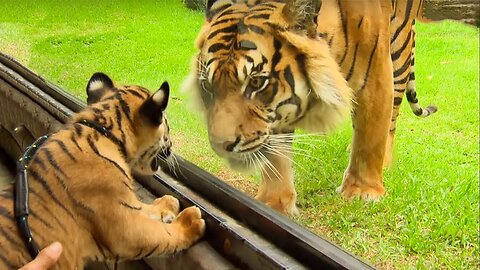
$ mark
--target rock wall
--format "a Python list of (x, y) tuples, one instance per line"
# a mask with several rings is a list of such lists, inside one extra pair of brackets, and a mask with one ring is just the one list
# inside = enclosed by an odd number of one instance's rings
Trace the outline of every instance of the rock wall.
[(425, 0), (424, 5), (424, 16), (429, 19), (434, 20), (440, 20), (447, 19), (458, 20), (473, 25), (480, 26), (480, 0)]

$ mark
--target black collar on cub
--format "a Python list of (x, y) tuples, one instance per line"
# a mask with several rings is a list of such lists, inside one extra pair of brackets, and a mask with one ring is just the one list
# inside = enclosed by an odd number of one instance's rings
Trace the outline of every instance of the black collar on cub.
[(123, 144), (122, 143), (112, 132), (105, 127), (103, 126), (99, 123), (95, 121), (86, 119), (84, 119), (77, 122), (75, 123), (81, 124), (94, 129), (96, 130), (103, 135), (108, 138), (116, 144), (119, 145)]
[(119, 149), (124, 156), (126, 156), (126, 149), (124, 143), (113, 134), (110, 130), (103, 126), (99, 123), (93, 120), (83, 119), (78, 121), (74, 124), (81, 124), (83, 125), (94, 129), (109, 139), (115, 144), (119, 147)]

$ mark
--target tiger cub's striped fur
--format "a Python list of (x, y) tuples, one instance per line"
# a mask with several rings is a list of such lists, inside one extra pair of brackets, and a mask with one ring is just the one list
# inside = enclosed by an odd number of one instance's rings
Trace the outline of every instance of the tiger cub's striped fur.
[[(136, 259), (148, 256), (167, 254), (187, 248), (203, 234), (205, 224), (197, 207), (186, 208), (177, 216), (179, 209), (179, 201), (168, 195), (156, 200), (150, 205), (139, 201), (134, 193), (132, 171), (152, 175), (158, 168), (157, 155), (167, 158), (170, 153), (169, 129), (165, 113), (169, 95), (169, 87), (166, 81), (156, 93), (150, 94), (147, 89), (139, 86), (122, 86), (114, 84), (105, 74), (95, 73), (87, 85), (88, 107), (72, 117), (71, 121), (61, 130), (51, 135), (35, 154), (28, 165), (29, 202), (30, 210), (29, 220), (33, 236), (41, 248), (57, 240), (64, 245), (64, 252), (54, 269), (82, 269), (88, 261)], [(13, 192), (11, 187), (0, 192), (0, 269), (17, 269), (32, 259), (19, 235), (13, 216)], [(86, 120), (106, 128), (108, 136), (89, 125), (85, 125)], [(174, 219), (170, 224), (162, 222)]]
[(194, 58), (192, 71), (185, 85), (206, 115), (210, 143), (213, 149), (235, 167), (260, 167), (263, 179), (256, 198), (284, 213), (295, 213), (296, 194), (293, 183), (292, 158), (293, 130), (300, 128), (314, 132), (324, 133), (334, 128), (351, 112), (354, 131), (350, 161), (339, 190), (346, 198), (359, 196), (365, 199), (375, 200), (384, 195), (383, 176), (383, 164), (389, 163), (399, 105), (405, 91), (415, 113), (425, 116), (435, 111), (433, 107), (422, 109), (416, 99), (413, 70), (413, 26), (416, 18), (422, 18), (422, 0), (207, 0), (206, 21), (197, 38), (196, 45), (199, 51)]

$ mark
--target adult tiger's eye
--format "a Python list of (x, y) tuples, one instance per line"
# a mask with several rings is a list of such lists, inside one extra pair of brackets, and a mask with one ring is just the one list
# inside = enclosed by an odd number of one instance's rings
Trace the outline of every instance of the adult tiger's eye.
[(246, 87), (244, 92), (244, 96), (249, 99), (252, 99), (258, 93), (263, 91), (267, 87), (269, 79), (269, 77), (265, 76), (257, 76), (255, 77), (250, 77), (248, 81), (248, 85)]
[(258, 88), (262, 86), (261, 83), (261, 79), (257, 77), (253, 78), (252, 78), (250, 82), (251, 86), (255, 88)]
[(265, 85), (265, 83), (267, 79), (267, 77), (263, 77), (258, 76), (260, 77), (252, 77), (249, 82), (249, 86), (254, 89), (251, 89), (255, 91), (259, 90), (263, 90), (262, 89)]

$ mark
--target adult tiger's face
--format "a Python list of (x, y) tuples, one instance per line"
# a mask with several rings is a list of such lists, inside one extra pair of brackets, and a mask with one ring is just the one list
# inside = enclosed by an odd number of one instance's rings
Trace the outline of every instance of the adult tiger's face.
[[(285, 19), (286, 14), (285, 3), (269, 2), (257, 4), (243, 3), (234, 4), (227, 0), (208, 1), (207, 22), (204, 26), (197, 40), (198, 53), (196, 57), (190, 78), (186, 85), (189, 90), (196, 89), (194, 94), (205, 112), (208, 125), (209, 140), (212, 147), (220, 156), (227, 158), (234, 167), (249, 167), (252, 159), (261, 159), (272, 152), (272, 144), (276, 134), (291, 133), (300, 122), (305, 121), (307, 110), (320, 103), (326, 104), (326, 113), (329, 105), (342, 103), (348, 112), (349, 95), (347, 90), (339, 94), (335, 91), (326, 94), (321, 92), (336, 86), (338, 80), (342, 89), (348, 88), (336, 65), (328, 54), (328, 47), (319, 40), (313, 40), (307, 35), (311, 25), (289, 37), (287, 33), (288, 23)], [(325, 50), (310, 56), (308, 44), (302, 44), (302, 40), (296, 41), (295, 39), (306, 39), (319, 45), (316, 50)], [(324, 60), (314, 71), (308, 58), (319, 56)], [(322, 68), (327, 70), (331, 64), (338, 74), (330, 75), (331, 71), (322, 72)], [(327, 88), (311, 94), (319, 84)], [(320, 78), (311, 81), (309, 72)], [(321, 116), (319, 125), (329, 126), (321, 121)], [(331, 116), (338, 121), (337, 113)]]
[[(265, 33), (269, 30), (266, 24), (258, 25), (257, 32), (248, 28), (248, 19), (242, 19), (236, 26), (236, 38), (232, 38), (232, 44), (226, 47), (216, 39), (206, 40), (203, 47), (202, 54), (199, 58), (199, 73), (200, 95), (207, 112), (209, 139), (212, 147), (220, 155), (229, 159), (232, 165), (248, 165), (248, 155), (260, 151), (266, 154), (271, 135), (281, 133), (293, 131), (293, 123), (303, 116), (307, 105), (308, 88), (305, 79), (299, 70), (296, 57), (303, 57), (298, 55), (293, 47), (282, 45), (281, 41)], [(208, 35), (215, 35), (215, 26)]]

